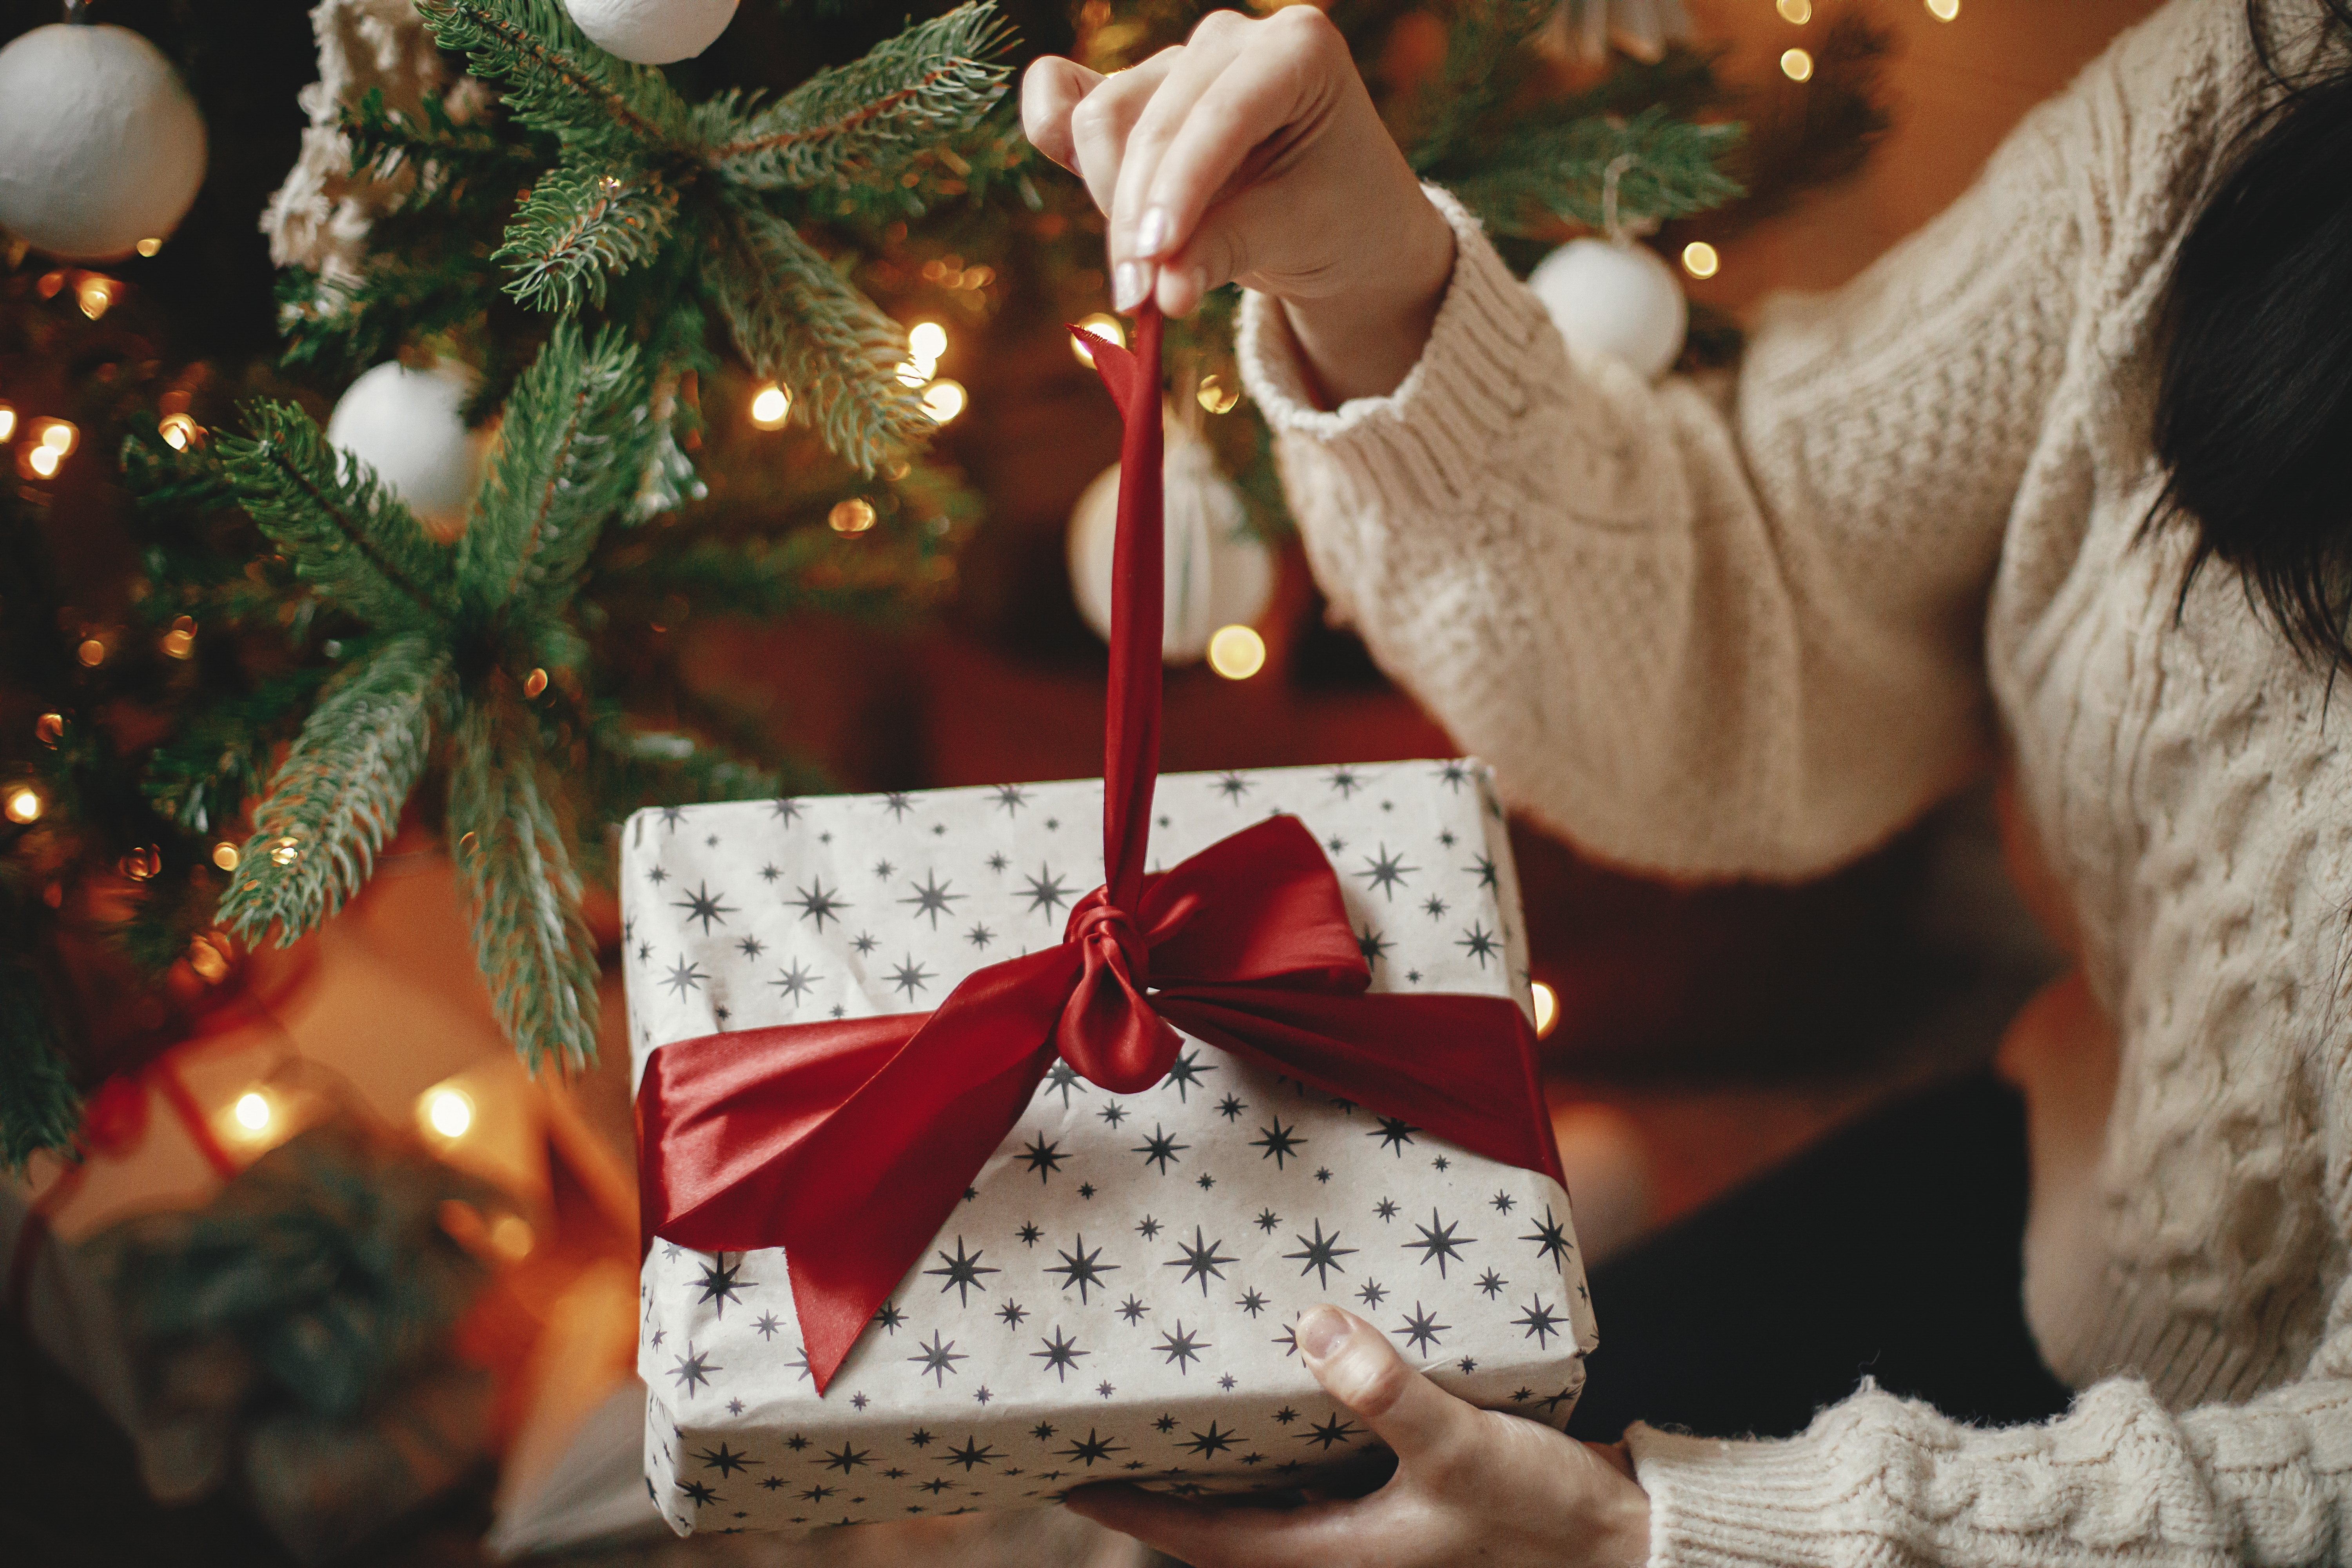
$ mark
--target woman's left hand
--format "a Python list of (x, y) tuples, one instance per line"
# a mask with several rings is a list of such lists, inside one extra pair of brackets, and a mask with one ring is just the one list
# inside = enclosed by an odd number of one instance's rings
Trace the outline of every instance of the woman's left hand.
[(1072, 1492), (1066, 1506), (1198, 1568), (1433, 1568), (1444, 1563), (1570, 1564), (1638, 1568), (1649, 1556), (1649, 1509), (1622, 1447), (1588, 1445), (1517, 1416), (1479, 1409), (1452, 1396), (1405, 1363), (1381, 1331), (1336, 1307), (1319, 1306), (1302, 1316), (1296, 1339), (1307, 1364), (1326, 1390), (1396, 1454), (1399, 1468), (1385, 1486), (1359, 1500), (1318, 1502), (1284, 1511), (1249, 1504), (1181, 1501), (1118, 1484)]

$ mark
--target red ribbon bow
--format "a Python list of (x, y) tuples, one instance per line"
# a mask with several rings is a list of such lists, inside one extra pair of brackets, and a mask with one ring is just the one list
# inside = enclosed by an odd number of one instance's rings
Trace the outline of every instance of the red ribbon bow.
[(1328, 860), (1296, 817), (1269, 817), (1156, 876), (1143, 871), (1158, 752), (1162, 605), (1160, 319), (1147, 307), (1134, 354), (1089, 333), (1087, 346), (1125, 420), (1114, 580), (1104, 827), (1107, 881), (1073, 909), (1061, 945), (974, 971), (934, 1012), (746, 1030), (667, 1044), (653, 1055), (637, 1091), (642, 1223), (646, 1235), (709, 1252), (783, 1247), (810, 1371), (820, 1394), (876, 1311), (917, 1261), (1026, 1106), (1055, 1057), (1112, 1093), (1140, 1092), (1163, 1079), (1180, 1047), (1176, 1027), (1244, 1059), (1410, 1122), (1483, 1156), (1561, 1178), (1535, 1070), (1533, 1029), (1511, 999), (1459, 994), (1367, 994), (1370, 977)]

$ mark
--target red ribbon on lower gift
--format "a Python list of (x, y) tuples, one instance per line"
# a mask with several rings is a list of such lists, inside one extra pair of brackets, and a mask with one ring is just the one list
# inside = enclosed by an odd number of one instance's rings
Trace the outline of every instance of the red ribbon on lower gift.
[(746, 1030), (669, 1043), (654, 1053), (636, 1093), (644, 1233), (709, 1252), (783, 1247), (809, 1367), (820, 1394), (880, 1305), (917, 1261), (1026, 1106), (1055, 1058), (1112, 1093), (1139, 1092), (1164, 1079), (1179, 1047), (1176, 1027), (1251, 1062), (1412, 1123), (1484, 1157), (1562, 1177), (1536, 1073), (1534, 1031), (1512, 999), (1463, 994), (1368, 994), (1370, 979), (1328, 859), (1296, 817), (1270, 817), (1156, 875), (1142, 870), (1158, 755), (1161, 596), (1160, 319), (1146, 308), (1134, 355), (1090, 333), (1087, 346), (1125, 420), (1115, 572), (1105, 804), (1105, 884), (1078, 902), (1060, 945), (975, 971), (934, 1012)]

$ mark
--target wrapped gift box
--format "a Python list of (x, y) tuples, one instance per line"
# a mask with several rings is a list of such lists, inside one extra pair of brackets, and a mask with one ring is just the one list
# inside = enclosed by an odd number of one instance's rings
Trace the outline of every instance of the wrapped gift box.
[[(709, 1254), (656, 1240), (644, 1264), (639, 1368), (649, 1389), (646, 1465), (654, 1499), (676, 1529), (771, 1528), (1036, 1505), (1090, 1480), (1121, 1479), (1187, 1494), (1293, 1487), (1370, 1442), (1297, 1358), (1291, 1326), (1307, 1306), (1336, 1301), (1381, 1327), (1443, 1386), (1476, 1404), (1564, 1424), (1595, 1336), (1564, 1192), (1550, 1177), (1483, 1158), (1188, 1037), (1167, 1079), (1141, 1094), (1112, 1095), (1057, 1061), (931, 1246), (877, 1314), (820, 1396), (803, 1348), (782, 1249)], [(1102, 784), (1084, 782), (673, 808), (637, 814), (623, 829), (625, 964), (635, 1073), (664, 1044), (749, 1027), (929, 1010), (975, 968), (1058, 942), (1074, 901), (1101, 880)], [(1330, 858), (1375, 991), (1504, 995), (1530, 1009), (1525, 942), (1505, 824), (1486, 768), (1471, 761), (1163, 776), (1150, 823), (1155, 870), (1273, 814), (1297, 816)]]

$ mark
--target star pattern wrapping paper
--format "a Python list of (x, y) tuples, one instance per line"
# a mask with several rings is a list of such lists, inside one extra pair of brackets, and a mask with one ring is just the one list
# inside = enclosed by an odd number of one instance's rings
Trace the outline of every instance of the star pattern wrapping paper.
[[(1465, 1400), (1564, 1425), (1596, 1337), (1564, 1191), (1549, 1176), (1489, 1161), (1187, 1037), (1170, 1075), (1149, 1091), (1114, 1096), (1057, 1062), (939, 1235), (870, 1323), (821, 1397), (807, 1369), (781, 1249), (711, 1255), (656, 1240), (642, 1269), (639, 1370), (649, 1389), (646, 1448), (648, 1491), (677, 1531), (790, 1528), (1041, 1505), (1087, 1481), (1119, 1479), (1189, 1496), (1298, 1486), (1374, 1442), (1315, 1382), (1296, 1352), (1294, 1323), (1314, 1303), (1339, 1303), (1385, 1331), (1407, 1359)], [(635, 1074), (664, 1043), (747, 1027), (930, 1010), (975, 968), (1059, 942), (1072, 903), (1101, 882), (1101, 782), (728, 804), (638, 812), (622, 830), (625, 962)], [(1530, 1011), (1525, 939), (1503, 814), (1484, 765), (1464, 760), (1160, 776), (1152, 810), (1151, 868), (1159, 870), (1273, 813), (1297, 815), (1324, 846), (1377, 991), (1506, 994)]]

